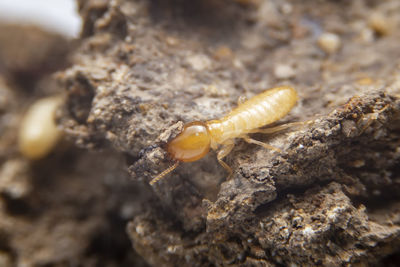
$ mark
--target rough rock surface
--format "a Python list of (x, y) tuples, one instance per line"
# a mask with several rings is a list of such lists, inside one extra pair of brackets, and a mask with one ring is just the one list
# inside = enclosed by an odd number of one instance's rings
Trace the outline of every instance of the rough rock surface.
[(0, 123), (0, 267), (25, 266), (107, 266), (143, 266), (143, 262), (132, 250), (124, 229), (127, 219), (132, 217), (136, 209), (140, 211), (140, 206), (124, 206), (121, 199), (135, 203), (134, 199), (141, 194), (135, 194), (137, 188), (130, 180), (121, 159), (121, 155), (111, 151), (105, 151), (101, 153), (92, 153), (75, 147), (64, 139), (48, 157), (37, 161), (28, 161), (18, 151), (17, 139), (20, 122), (29, 106), (36, 100), (49, 95), (59, 94), (63, 91), (49, 74), (68, 63), (66, 59), (70, 49), (69, 41), (57, 35), (45, 32), (37, 28), (13, 25), (0, 25)]
[[(284, 152), (278, 153), (240, 142), (226, 160), (235, 172), (231, 180), (225, 180), (227, 175), (217, 163), (214, 153), (195, 163), (182, 165), (173, 173), (153, 187), (147, 186), (151, 201), (142, 202), (145, 212), (134, 217), (128, 227), (128, 233), (137, 252), (149, 263), (155, 266), (215, 266), (238, 265), (246, 266), (303, 265), (338, 266), (348, 264), (382, 263), (384, 258), (399, 251), (400, 232), (399, 205), (400, 69), (399, 31), (400, 9), (398, 2), (363, 1), (343, 2), (321, 1), (189, 1), (81, 1), (80, 9), (85, 22), (83, 43), (75, 59), (75, 64), (60, 76), (68, 93), (67, 107), (61, 119), (66, 131), (85, 147), (103, 147), (109, 144), (127, 155), (131, 175), (145, 186), (150, 179), (172, 163), (163, 149), (165, 142), (178, 131), (181, 124), (174, 123), (217, 118), (234, 107), (239, 96), (249, 97), (267, 88), (282, 84), (292, 85), (298, 90), (301, 100), (285, 121), (315, 120), (314, 124), (267, 136), (255, 136), (279, 148)], [(318, 38), (324, 32), (332, 32), (340, 38), (340, 48), (330, 49), (318, 44)]]
[[(110, 196), (100, 192), (96, 206), (100, 215), (93, 215), (94, 224), (84, 224), (83, 234), (98, 230), (98, 218), (104, 218), (104, 203), (110, 203), (107, 210), (121, 220), (131, 219), (127, 232), (137, 253), (151, 266), (297, 266), (395, 265), (400, 253), (400, 51), (400, 4), (398, 0), (386, 1), (362, 0), (353, 1), (203, 0), (134, 0), (81, 0), (79, 9), (84, 21), (81, 43), (72, 56), (73, 65), (57, 76), (67, 94), (67, 100), (57, 119), (67, 136), (84, 149), (115, 149), (110, 157), (99, 154), (95, 164), (103, 163), (100, 169), (81, 160), (87, 175), (78, 188), (87, 188), (87, 194), (95, 196), (103, 189), (95, 182), (109, 181), (109, 188), (118, 188)], [(250, 97), (268, 88), (283, 84), (293, 86), (299, 92), (300, 100), (288, 116), (278, 123), (314, 120), (311, 124), (270, 135), (253, 136), (281, 149), (279, 153), (237, 140), (235, 149), (225, 159), (235, 172), (231, 179), (217, 161), (214, 152), (198, 162), (179, 165), (177, 170), (151, 188), (147, 181), (172, 164), (163, 148), (166, 142), (180, 130), (183, 123), (217, 118), (234, 108), (239, 97)], [(324, 34), (336, 38), (322, 42), (318, 39)], [(118, 225), (108, 223), (118, 234)], [(127, 168), (132, 178), (126, 179)]]

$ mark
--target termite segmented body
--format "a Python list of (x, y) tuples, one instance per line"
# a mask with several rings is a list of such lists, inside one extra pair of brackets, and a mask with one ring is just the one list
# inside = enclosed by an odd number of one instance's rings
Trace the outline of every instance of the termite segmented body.
[(21, 123), (19, 134), (19, 150), (25, 157), (32, 160), (41, 159), (50, 153), (54, 148), (61, 137), (62, 133), (57, 127), (54, 118), (55, 112), (62, 102), (63, 98), (60, 96), (53, 96), (38, 100), (32, 105), (26, 113)]
[(269, 124), (278, 120), (285, 116), (293, 107), (297, 100), (297, 93), (292, 87), (278, 87), (266, 91), (252, 98), (240, 105), (220, 120), (216, 120), (205, 122), (209, 131), (211, 139), (211, 143), (213, 148), (218, 144), (223, 144), (228, 140), (240, 137), (253, 131), (254, 130)]
[(273, 147), (249, 137), (248, 134), (259, 132), (269, 133), (278, 131), (288, 127), (284, 125), (273, 128), (265, 129), (258, 129), (280, 119), (290, 112), (297, 100), (297, 93), (292, 87), (284, 86), (270, 89), (240, 104), (226, 116), (218, 120), (213, 120), (205, 122), (194, 122), (187, 124), (179, 135), (167, 144), (167, 150), (172, 159), (176, 160), (176, 163), (153, 179), (149, 184), (154, 184), (159, 180), (178, 166), (179, 162), (190, 162), (198, 160), (206, 155), (210, 148), (216, 150), (221, 147), (217, 153), (217, 157), (220, 164), (231, 173), (231, 169), (222, 159), (231, 152), (234, 146), (234, 138), (241, 138), (250, 143), (257, 144), (270, 149), (279, 150)]

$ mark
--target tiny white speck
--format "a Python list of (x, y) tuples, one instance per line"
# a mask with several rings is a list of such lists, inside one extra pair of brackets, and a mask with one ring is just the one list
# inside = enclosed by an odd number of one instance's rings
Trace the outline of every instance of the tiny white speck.
[(95, 113), (93, 114), (97, 116), (101, 114), (101, 109), (95, 109), (93, 113)]
[(138, 234), (142, 236), (145, 234), (144, 227), (142, 225), (138, 225), (135, 229)]
[(303, 234), (307, 236), (313, 235), (314, 234), (314, 230), (309, 226), (306, 226), (303, 231)]
[(328, 212), (327, 216), (329, 219), (333, 219), (337, 217), (335, 216), (339, 215), (337, 214), (343, 211), (343, 208), (341, 207), (335, 207), (335, 208)]
[(175, 246), (168, 246), (167, 251), (169, 253), (175, 253), (177, 249), (177, 247)]

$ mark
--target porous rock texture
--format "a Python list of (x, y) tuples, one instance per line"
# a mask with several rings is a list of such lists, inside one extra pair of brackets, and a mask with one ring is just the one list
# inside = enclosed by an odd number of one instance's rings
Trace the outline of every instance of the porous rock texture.
[[(399, 24), (400, 6), (398, 2), (362, 1), (227, 1), (222, 0), (184, 1), (121, 1), (80, 1), (80, 11), (85, 21), (83, 43), (76, 54), (74, 65), (60, 76), (68, 93), (66, 108), (61, 120), (66, 131), (85, 147), (102, 147), (110, 144), (119, 151), (127, 155), (131, 176), (140, 182), (151, 199), (142, 202), (144, 212), (136, 215), (128, 225), (128, 233), (135, 249), (151, 266), (243, 266), (310, 265), (339, 266), (349, 264), (381, 264), (389, 257), (399, 252), (400, 231), (399, 202), (400, 73)], [(281, 84), (291, 85), (299, 92), (300, 102), (283, 121), (300, 121), (315, 120), (313, 124), (268, 136), (259, 135), (255, 137), (281, 149), (279, 153), (240, 141), (226, 160), (235, 173), (226, 181), (227, 173), (218, 164), (214, 153), (195, 163), (182, 165), (174, 172), (152, 187), (146, 184), (150, 179), (173, 163), (163, 150), (165, 143), (181, 129), (182, 123), (217, 118), (234, 108), (239, 97), (250, 97), (266, 89)], [(316, 41), (323, 32), (332, 32), (339, 36), (341, 48), (335, 53), (325, 53)], [(372, 14), (382, 14), (380, 23), (389, 30), (381, 32), (371, 20)]]
[[(59, 35), (30, 26), (0, 24), (0, 206), (0, 267), (74, 266), (143, 266), (143, 260), (134, 253), (124, 229), (127, 219), (132, 217), (132, 208), (126, 208), (120, 200), (124, 199), (136, 203), (134, 199), (140, 196), (121, 163), (122, 156), (111, 151), (93, 153), (77, 148), (65, 138), (48, 157), (35, 161), (31, 161), (23, 157), (18, 150), (18, 138), (19, 126), (26, 110), (37, 100), (47, 96), (61, 94), (63, 90), (50, 74), (68, 64), (68, 56), (73, 46), (70, 41)], [(38, 117), (36, 123), (40, 124), (42, 119)]]
[[(369, 265), (388, 266), (399, 261), (400, 245), (400, 70), (400, 4), (397, 0), (387, 1), (362, 0), (352, 1), (198, 0), (113, 0), (80, 0), (79, 9), (84, 21), (81, 44), (73, 54), (73, 65), (57, 75), (67, 95), (66, 103), (57, 117), (68, 138), (84, 149), (113, 150), (112, 156), (103, 160), (97, 155), (101, 168), (87, 168), (99, 177), (116, 185), (124, 194), (111, 194), (109, 198), (118, 199), (109, 208), (125, 207), (117, 215), (130, 219), (126, 229), (135, 250), (150, 266), (364, 266)], [(234, 108), (240, 97), (250, 97), (268, 88), (281, 85), (292, 85), (299, 93), (299, 103), (279, 124), (295, 121), (314, 121), (310, 124), (269, 135), (254, 134), (255, 138), (281, 149), (279, 153), (237, 140), (235, 149), (225, 159), (233, 170), (233, 175), (228, 180), (226, 171), (218, 165), (215, 152), (194, 163), (181, 164), (176, 170), (152, 187), (147, 182), (173, 163), (164, 150), (166, 142), (181, 130), (183, 123), (218, 118)], [(332, 33), (339, 37), (340, 47), (335, 51), (327, 49), (317, 39), (324, 33)], [(108, 170), (109, 159), (116, 164), (106, 179), (101, 174)], [(92, 195), (96, 187), (88, 185), (87, 189)], [(132, 180), (126, 179), (124, 170), (128, 170)], [(101, 200), (108, 203), (107, 195), (101, 194)], [(122, 174), (112, 175), (117, 168)]]

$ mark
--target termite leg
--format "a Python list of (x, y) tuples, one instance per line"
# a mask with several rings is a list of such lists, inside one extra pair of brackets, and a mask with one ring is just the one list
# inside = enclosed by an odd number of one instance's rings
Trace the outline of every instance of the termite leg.
[(263, 142), (250, 138), (248, 135), (243, 135), (239, 137), (242, 138), (247, 142), (251, 144), (255, 144), (264, 147), (264, 148), (273, 150), (277, 152), (282, 152), (282, 150), (280, 149)]
[(267, 128), (263, 129), (255, 129), (249, 132), (250, 133), (259, 133), (270, 134), (278, 132), (292, 127), (308, 125), (308, 124), (312, 124), (314, 121), (315, 120), (310, 120), (308, 121), (300, 122), (296, 122), (288, 123), (274, 127)]
[(179, 163), (179, 161), (176, 161), (175, 163), (159, 174), (150, 181), (149, 184), (152, 186), (167, 175), (167, 174), (171, 172), (178, 167)]
[(218, 151), (217, 156), (218, 161), (222, 167), (223, 166), (229, 173), (228, 179), (229, 178), (230, 178), (233, 172), (232, 171), (232, 170), (227, 163), (224, 162), (223, 159), (224, 158), (231, 152), (234, 146), (234, 143), (233, 142), (229, 143), (223, 144), (222, 148)]

